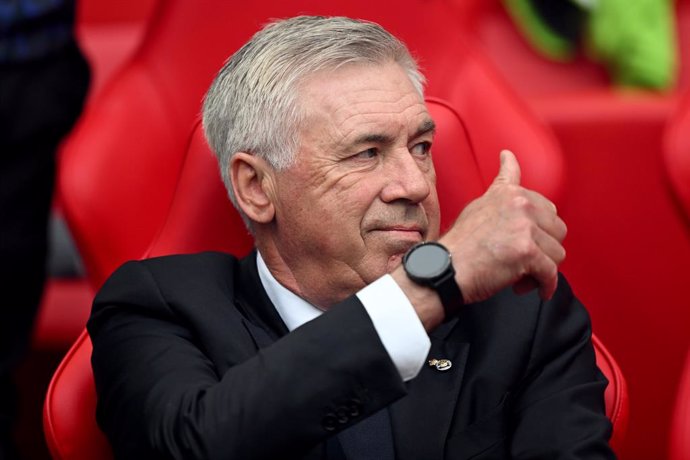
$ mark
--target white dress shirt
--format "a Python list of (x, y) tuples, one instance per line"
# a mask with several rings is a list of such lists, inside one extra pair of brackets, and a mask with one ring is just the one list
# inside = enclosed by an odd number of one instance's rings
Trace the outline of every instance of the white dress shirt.
[[(381, 341), (404, 381), (410, 380), (418, 374), (426, 359), (430, 348), (430, 340), (410, 301), (390, 275), (385, 275), (358, 292), (357, 296), (369, 315)], [(269, 298), (290, 331), (321, 315), (323, 311), (295, 294), (280, 284), (271, 273), (261, 255), (257, 252), (257, 264), (260, 280)]]

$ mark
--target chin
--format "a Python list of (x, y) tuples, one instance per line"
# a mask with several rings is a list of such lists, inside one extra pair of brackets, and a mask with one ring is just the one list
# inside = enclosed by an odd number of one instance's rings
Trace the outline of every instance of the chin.
[(403, 257), (404, 257), (404, 253), (400, 253), (389, 257), (387, 264), (387, 273), (391, 273), (401, 265)]

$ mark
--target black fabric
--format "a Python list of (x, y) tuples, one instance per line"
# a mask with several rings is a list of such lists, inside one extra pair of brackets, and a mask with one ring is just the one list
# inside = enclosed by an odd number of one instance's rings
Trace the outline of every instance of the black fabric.
[(0, 67), (0, 293), (0, 384), (4, 389), (0, 394), (0, 432), (8, 430), (16, 410), (14, 392), (6, 389), (11, 387), (11, 373), (25, 353), (37, 308), (41, 298), (45, 276), (48, 220), (51, 204), (55, 170), (55, 155), (58, 144), (74, 123), (81, 111), (89, 80), (89, 67), (74, 43), (62, 53), (29, 63)]
[(543, 303), (535, 294), (516, 296), (509, 288), (485, 302), (465, 306), (456, 317), (432, 331), (429, 358), (448, 359), (454, 364), (443, 373), (425, 364), (417, 377), (403, 384), (366, 311), (355, 295), (345, 300), (321, 316), (286, 334), (256, 275), (254, 255), (240, 261), (217, 252), (186, 256), (172, 256), (124, 264), (104, 285), (96, 298), (88, 327), (93, 343), (92, 362), (98, 398), (97, 418), (119, 459), (177, 458), (182, 459), (332, 459), (351, 448), (335, 442), (347, 430), (387, 407), (396, 460), (475, 459), (614, 459), (607, 443), (611, 427), (604, 412), (605, 379), (596, 368), (587, 314), (561, 277), (554, 299)]
[(393, 440), (388, 410), (383, 408), (366, 419), (339, 433), (338, 438), (347, 460), (394, 460)]
[(73, 34), (76, 6), (75, 0), (3, 0), (0, 4), (0, 65), (10, 65), (35, 60), (43, 60), (47, 57), (60, 55), (73, 41)]
[(570, 0), (530, 0), (536, 10), (552, 31), (574, 44), (578, 44), (585, 30), (584, 26), (587, 16), (587, 12)]

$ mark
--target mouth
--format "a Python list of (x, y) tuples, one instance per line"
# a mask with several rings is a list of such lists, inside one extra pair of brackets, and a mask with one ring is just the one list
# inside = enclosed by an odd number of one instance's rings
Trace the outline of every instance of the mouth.
[(391, 272), (401, 264), (404, 254), (414, 245), (424, 241), (426, 233), (426, 229), (417, 225), (392, 225), (376, 228), (371, 231), (377, 234), (384, 238), (385, 242), (386, 252), (388, 254), (387, 271)]
[(388, 226), (375, 229), (375, 231), (389, 232), (394, 233), (399, 233), (402, 235), (408, 234), (411, 235), (418, 235), (424, 237), (425, 231), (422, 227), (415, 225), (395, 225), (393, 226)]
[(374, 231), (384, 233), (388, 237), (400, 241), (404, 241), (419, 242), (423, 241), (425, 233), (423, 229), (416, 227), (390, 227), (386, 228), (377, 229)]

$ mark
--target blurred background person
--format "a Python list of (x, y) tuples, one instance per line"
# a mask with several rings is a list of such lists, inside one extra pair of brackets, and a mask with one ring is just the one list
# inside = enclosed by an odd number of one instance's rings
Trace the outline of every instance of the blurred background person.
[(90, 77), (89, 67), (77, 45), (74, 36), (75, 0), (0, 0), (0, 290), (3, 294), (0, 298), (0, 459), (18, 458), (11, 441), (13, 422), (16, 417), (16, 390), (11, 377), (27, 348), (33, 322), (41, 297), (46, 274), (47, 234), (55, 171), (55, 154), (60, 141), (69, 131), (81, 112)]

